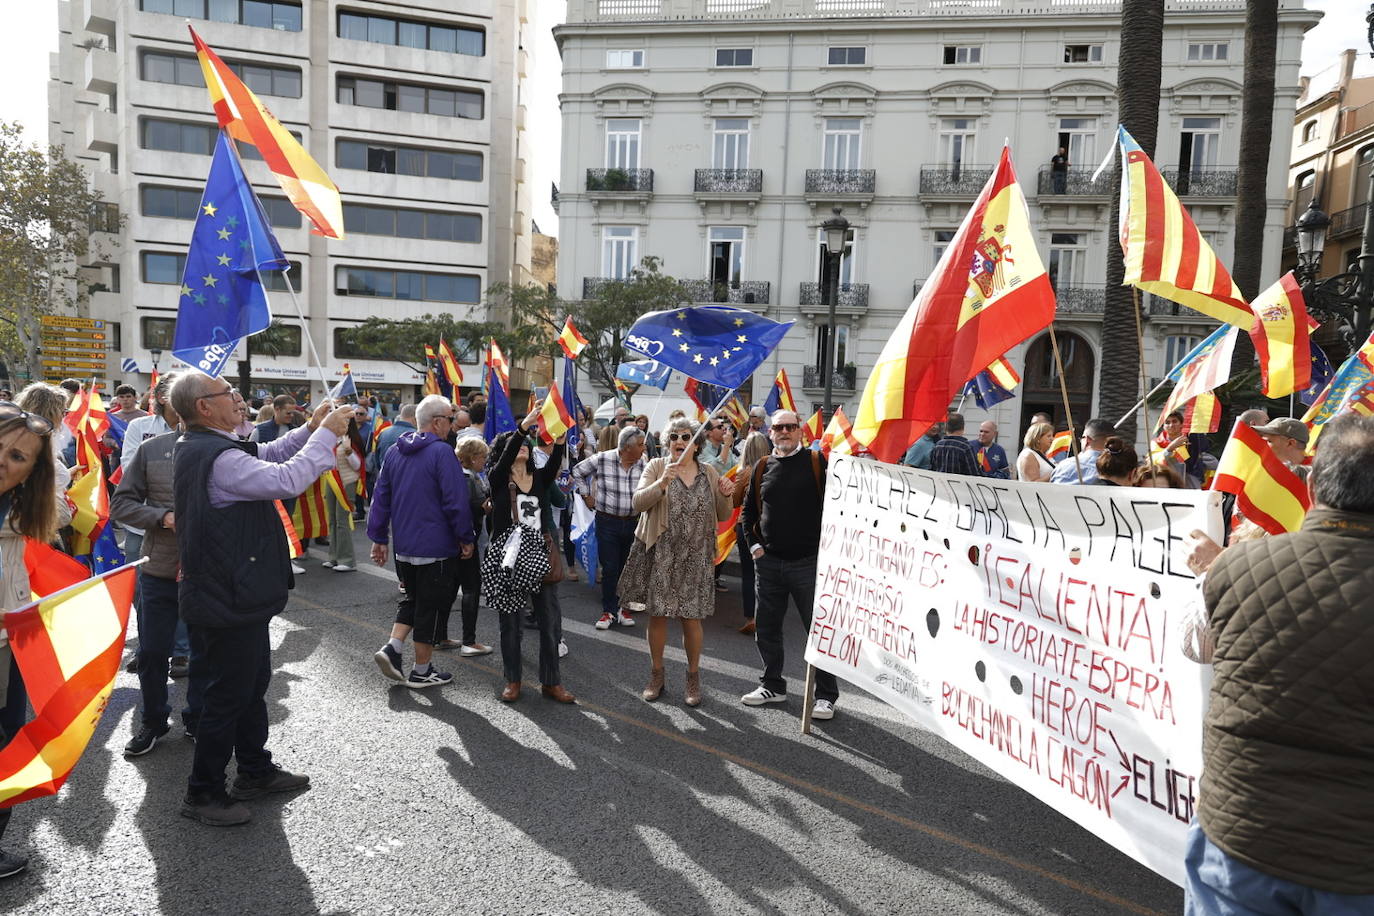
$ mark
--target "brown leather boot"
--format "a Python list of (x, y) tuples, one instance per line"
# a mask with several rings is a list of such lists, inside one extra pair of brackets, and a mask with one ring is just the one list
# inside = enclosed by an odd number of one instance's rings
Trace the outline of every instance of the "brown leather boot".
[(500, 698), (503, 702), (512, 703), (519, 699), (521, 691), (521, 682), (517, 681), (508, 683), (500, 694)]
[(699, 706), (702, 701), (700, 679), (700, 671), (691, 671), (689, 670), (686, 675), (686, 688), (684, 700), (687, 706), (694, 707)]
[(665, 672), (663, 668), (651, 669), (651, 677), (648, 684), (641, 694), (643, 700), (647, 702), (653, 702), (660, 698), (664, 688), (665, 676)]

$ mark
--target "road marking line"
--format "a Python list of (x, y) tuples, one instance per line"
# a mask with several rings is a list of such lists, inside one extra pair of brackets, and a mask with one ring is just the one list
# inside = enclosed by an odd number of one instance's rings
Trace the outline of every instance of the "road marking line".
[[(892, 812), (745, 757), (693, 739), (683, 734), (578, 698), (577, 705), (592, 712), (743, 767), (807, 793), (822, 797), (887, 820), (940, 841), (977, 854), (1016, 869), (1056, 883), (1085, 895), (1144, 916), (1164, 916), (1163, 911), (1153, 910), (1037, 865), (897, 813)], [(337, 619), (369, 631), (373, 626), (293, 593), (292, 599)], [(501, 670), (469, 658), (460, 657), (454, 660), (468, 666), (501, 677)], [(526, 683), (522, 686), (533, 693), (537, 685)]]

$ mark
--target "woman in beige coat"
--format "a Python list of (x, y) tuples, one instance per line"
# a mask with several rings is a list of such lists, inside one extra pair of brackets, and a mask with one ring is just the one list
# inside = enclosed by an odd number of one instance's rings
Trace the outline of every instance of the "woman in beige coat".
[(635, 541), (620, 579), (622, 603), (642, 603), (649, 615), (648, 638), (652, 662), (651, 679), (641, 696), (651, 703), (662, 694), (664, 682), (664, 651), (670, 617), (680, 620), (688, 663), (685, 698), (688, 706), (698, 706), (701, 700), (699, 666), (703, 638), (701, 620), (714, 612), (715, 598), (713, 574), (717, 522), (730, 518), (733, 482), (695, 460), (698, 424), (684, 417), (671, 420), (662, 438), (667, 454), (648, 462), (632, 500), (633, 509), (640, 514)]

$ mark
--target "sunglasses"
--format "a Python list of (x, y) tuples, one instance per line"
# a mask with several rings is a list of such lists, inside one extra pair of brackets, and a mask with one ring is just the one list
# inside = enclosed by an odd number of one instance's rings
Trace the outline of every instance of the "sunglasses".
[(687, 442), (694, 438), (694, 435), (690, 433), (670, 433), (668, 436), (668, 441), (673, 442), (680, 441)]
[(773, 430), (784, 432), (792, 432), (799, 429), (799, 424), (795, 423), (777, 423), (772, 425)]
[(14, 403), (7, 401), (0, 401), (0, 424), (23, 417), (27, 431), (39, 436), (46, 436), (50, 434), (54, 426), (48, 419), (27, 412)]

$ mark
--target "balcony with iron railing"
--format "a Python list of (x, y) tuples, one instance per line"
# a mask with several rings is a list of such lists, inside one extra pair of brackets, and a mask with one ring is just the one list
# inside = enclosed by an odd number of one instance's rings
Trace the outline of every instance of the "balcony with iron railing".
[(1069, 283), (1061, 283), (1055, 288), (1056, 313), (1068, 315), (1102, 315), (1105, 307), (1105, 284)]
[(980, 192), (994, 171), (992, 166), (977, 165), (935, 166), (922, 166), (919, 173), (919, 191), (920, 195), (937, 196), (974, 197)]
[(1183, 169), (1176, 167), (1161, 169), (1161, 175), (1179, 197), (1188, 197), (1224, 198), (1236, 196), (1238, 168), (1232, 167), (1207, 166)]
[(1038, 196), (1091, 197), (1105, 197), (1109, 194), (1111, 177), (1110, 172), (1105, 172), (1094, 182), (1093, 177), (1093, 169), (1071, 167), (1064, 171), (1056, 171), (1050, 166), (1042, 166), (1038, 174), (1037, 185)]
[(699, 194), (724, 195), (759, 195), (762, 189), (762, 169), (718, 169), (695, 169), (694, 184), (694, 191)]
[[(1121, 0), (928, 0), (571, 0), (566, 7), (568, 23), (605, 21), (678, 22), (743, 21), (771, 21), (788, 22), (839, 19), (966, 19), (970, 16), (1008, 18), (1042, 14), (1049, 8), (1057, 15), (1076, 15), (1081, 19), (1095, 18), (1119, 24)], [(1165, 0), (1164, 9), (1171, 13), (1199, 11), (1245, 13), (1246, 0)]]
[[(839, 285), (838, 299), (835, 304), (837, 309), (851, 313), (864, 311), (868, 309), (869, 285), (865, 283), (844, 283)], [(801, 282), (799, 292), (799, 305), (827, 307), (825, 287), (816, 282)]]
[[(857, 375), (857, 368), (851, 365), (834, 369), (831, 378), (831, 386), (833, 391), (840, 392), (852, 392), (856, 389)], [(825, 374), (823, 368), (815, 365), (808, 365), (803, 367), (803, 374), (802, 385), (804, 389), (823, 390), (825, 386)]]
[(1339, 211), (1331, 215), (1331, 222), (1328, 232), (1328, 238), (1335, 238), (1353, 234), (1362, 230), (1365, 222), (1367, 204), (1363, 203), (1354, 207)]
[(872, 196), (875, 191), (876, 177), (875, 169), (807, 169), (805, 175), (805, 192), (809, 195), (859, 195)]
[(654, 173), (653, 169), (588, 168), (586, 172), (586, 189), (588, 193), (599, 194), (619, 194), (642, 195), (653, 193)]
[(771, 285), (769, 281), (755, 281), (743, 280), (730, 283), (718, 283), (705, 279), (700, 280), (679, 280), (690, 302), (697, 303), (726, 303), (749, 306), (754, 305), (769, 304)]

